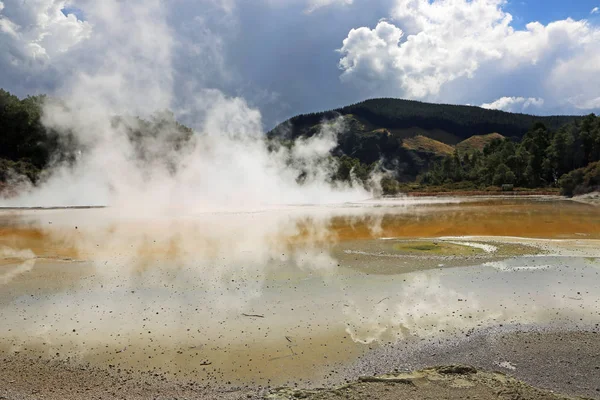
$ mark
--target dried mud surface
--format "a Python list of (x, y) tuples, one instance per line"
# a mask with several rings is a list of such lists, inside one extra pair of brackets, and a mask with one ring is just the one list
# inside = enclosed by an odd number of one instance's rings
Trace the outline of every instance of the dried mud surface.
[[(159, 374), (144, 374), (123, 370), (101, 370), (81, 365), (77, 366), (64, 362), (35, 360), (19, 355), (0, 355), (0, 399), (14, 400), (27, 399), (276, 399), (443, 399), (543, 399), (600, 398), (600, 335), (594, 330), (582, 331), (543, 331), (483, 333), (461, 341), (451, 341), (406, 349), (395, 346), (384, 347), (366, 354), (355, 366), (344, 370), (348, 381), (347, 385), (318, 389), (256, 387), (237, 387), (219, 388), (195, 382), (176, 381)], [(422, 368), (423, 365), (445, 365), (445, 367)], [(391, 373), (380, 373), (385, 368), (390, 368)]]

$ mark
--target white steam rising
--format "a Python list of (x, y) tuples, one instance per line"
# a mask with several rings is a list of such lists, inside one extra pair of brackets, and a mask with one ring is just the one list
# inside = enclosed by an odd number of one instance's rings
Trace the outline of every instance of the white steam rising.
[[(338, 266), (328, 247), (337, 240), (329, 228), (331, 211), (326, 208), (321, 216), (292, 214), (291, 208), (260, 213), (231, 213), (296, 204), (349, 202), (371, 197), (361, 186), (335, 185), (329, 179), (336, 167), (329, 156), (344, 121), (330, 121), (319, 134), (284, 146), (266, 141), (260, 113), (240, 98), (232, 98), (199, 82), (184, 82), (189, 91), (181, 89), (173, 53), (184, 50), (167, 25), (165, 3), (158, 0), (109, 1), (80, 3), (92, 32), (83, 44), (95, 50), (96, 60), (75, 60), (74, 77), (57, 92), (59, 100), (48, 100), (44, 107), (43, 124), (82, 147), (74, 162), (57, 160), (39, 185), (23, 189), (17, 198), (0, 200), (0, 206), (43, 206), (110, 205), (108, 209), (6, 212), (3, 242), (10, 246), (0, 257), (6, 267), (1, 278), (7, 290), (0, 292), (0, 307), (5, 320), (0, 329), (0, 351), (12, 352), (27, 348), (48, 359), (64, 359), (136, 368), (140, 365), (207, 378), (206, 373), (195, 367), (208, 358), (218, 370), (232, 370), (231, 375), (252, 373), (252, 379), (279, 378), (281, 370), (269, 372), (263, 367), (289, 343), (281, 333), (293, 324), (301, 326), (290, 334), (299, 339), (326, 329), (314, 327), (314, 312), (323, 298), (314, 285), (306, 293), (309, 307), (294, 291), (307, 277), (323, 287)], [(153, 123), (153, 134), (143, 139), (142, 151), (129, 135), (145, 128), (143, 119)], [(180, 149), (173, 141), (180, 132), (179, 119), (195, 131)], [(269, 323), (258, 326), (243, 314), (264, 314)], [(191, 362), (179, 356), (192, 347), (196, 348)], [(303, 348), (321, 352), (319, 347), (306, 343)], [(20, 258), (13, 260), (7, 251), (20, 252)], [(158, 110), (161, 121), (152, 121)], [(333, 305), (335, 291), (328, 291)], [(17, 301), (27, 292), (27, 301)], [(254, 366), (238, 369), (235, 364)]]
[[(173, 35), (166, 21), (165, 3), (159, 0), (123, 2), (109, 0), (100, 2), (83, 2), (82, 7), (93, 32), (84, 44), (96, 50), (97, 59), (79, 61), (74, 77), (57, 92), (61, 101), (48, 101), (44, 106), (43, 125), (66, 135), (72, 135), (85, 149), (73, 166), (57, 162), (38, 187), (22, 190), (23, 194), (16, 198), (0, 201), (1, 206), (45, 206), (108, 205), (137, 212), (189, 212), (222, 209), (252, 209), (284, 204), (327, 203), (350, 201), (370, 197), (364, 189), (332, 185), (329, 178), (335, 166), (329, 156), (343, 123), (334, 122), (313, 138), (297, 141), (293, 147), (268, 148), (260, 113), (240, 98), (231, 98), (216, 89), (202, 88), (199, 82), (185, 82), (188, 92), (176, 86), (177, 69), (172, 65), (175, 51), (186, 51)], [(174, 109), (173, 122), (161, 125), (147, 149), (157, 159), (141, 160), (132, 141), (127, 138), (128, 130), (140, 129), (140, 121), (127, 115), (138, 115), (145, 118), (158, 110)], [(177, 128), (176, 118), (181, 118), (195, 130), (191, 140), (176, 152), (169, 140)], [(175, 91), (185, 98), (175, 99)], [(119, 121), (115, 116), (126, 116)]]

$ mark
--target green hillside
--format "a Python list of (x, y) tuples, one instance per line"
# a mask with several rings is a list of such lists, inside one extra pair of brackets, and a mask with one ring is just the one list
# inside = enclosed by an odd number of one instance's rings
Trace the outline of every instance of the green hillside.
[[(323, 127), (323, 123), (342, 117), (344, 123), (338, 138), (338, 147), (333, 151), (336, 156), (347, 156), (367, 165), (377, 162), (382, 162), (385, 169), (394, 171), (399, 181), (413, 181), (419, 175), (429, 170), (430, 166), (450, 151), (448, 146), (465, 149), (471, 147), (480, 150), (495, 136), (486, 136), (493, 133), (518, 142), (534, 124), (540, 123), (551, 130), (555, 130), (566, 124), (580, 120), (580, 116), (537, 116), (484, 109), (479, 107), (441, 104), (433, 104), (399, 99), (383, 98), (368, 100), (338, 109), (317, 113), (298, 115), (280, 124), (267, 134), (269, 138), (292, 140), (302, 136), (311, 136), (318, 133)], [(434, 140), (428, 142), (425, 138)]]
[(468, 148), (480, 150), (495, 136), (486, 136), (496, 132), (499, 137), (506, 137), (516, 142), (520, 140), (534, 124), (539, 123), (554, 131), (564, 125), (582, 119), (577, 116), (553, 116), (541, 117), (480, 108), (480, 107), (425, 103), (416, 101), (386, 98), (369, 100), (334, 110), (317, 113), (299, 115), (288, 120), (277, 126), (266, 134), (272, 139), (292, 140), (302, 136), (312, 136), (321, 130), (325, 121), (330, 121), (342, 117), (343, 127), (338, 136), (338, 146), (334, 151), (334, 155), (350, 157), (366, 165), (380, 162), (384, 169), (393, 171), (399, 181), (414, 181), (417, 177), (430, 169), (431, 165), (450, 153), (450, 148), (464, 151)]
[(337, 109), (323, 112), (298, 115), (279, 125), (270, 134), (285, 134), (294, 137), (310, 134), (313, 127), (325, 120), (340, 116), (352, 115), (369, 128), (385, 128), (395, 130), (403, 130), (417, 128), (428, 131), (440, 130), (459, 139), (455, 144), (474, 135), (479, 135), (497, 132), (506, 137), (521, 137), (537, 122), (541, 122), (550, 129), (557, 129), (561, 126), (578, 118), (574, 116), (547, 116), (543, 117), (485, 109), (473, 106), (436, 104), (407, 100), (388, 98), (368, 100), (355, 104)]

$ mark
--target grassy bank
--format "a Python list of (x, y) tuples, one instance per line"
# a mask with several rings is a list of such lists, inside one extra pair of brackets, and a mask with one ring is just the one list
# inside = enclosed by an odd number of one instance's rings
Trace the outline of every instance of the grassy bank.
[(401, 184), (398, 188), (398, 193), (414, 197), (433, 196), (499, 196), (529, 196), (531, 195), (546, 196), (562, 195), (559, 188), (526, 188), (518, 187), (505, 190), (498, 186), (478, 187), (459, 185), (443, 185), (439, 186), (431, 185), (423, 185), (416, 183), (412, 184)]

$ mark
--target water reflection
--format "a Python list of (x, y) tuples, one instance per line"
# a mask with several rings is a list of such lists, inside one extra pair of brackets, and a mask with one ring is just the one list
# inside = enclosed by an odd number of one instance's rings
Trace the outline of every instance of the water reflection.
[[(68, 210), (4, 212), (1, 217), (0, 310), (0, 349), (5, 352), (21, 351), (51, 359), (56, 358), (114, 368), (155, 371), (179, 377), (237, 383), (281, 383), (325, 376), (340, 363), (348, 363), (375, 343), (468, 333), (471, 329), (498, 324), (531, 323), (598, 322), (597, 254), (598, 242), (593, 240), (600, 218), (599, 212), (588, 212), (585, 219), (572, 219), (583, 211), (569, 203), (503, 201), (498, 203), (414, 204), (404, 202), (321, 208), (283, 208), (266, 212), (160, 217), (139, 219), (121, 215), (114, 210)], [(406, 248), (379, 238), (508, 233), (512, 236), (538, 236), (539, 224), (547, 235), (574, 238), (561, 242), (480, 238), (437, 238), (434, 245), (464, 246), (468, 253), (450, 256), (429, 245), (414, 247), (422, 253), (406, 253)], [(516, 249), (538, 249), (536, 254)]]

